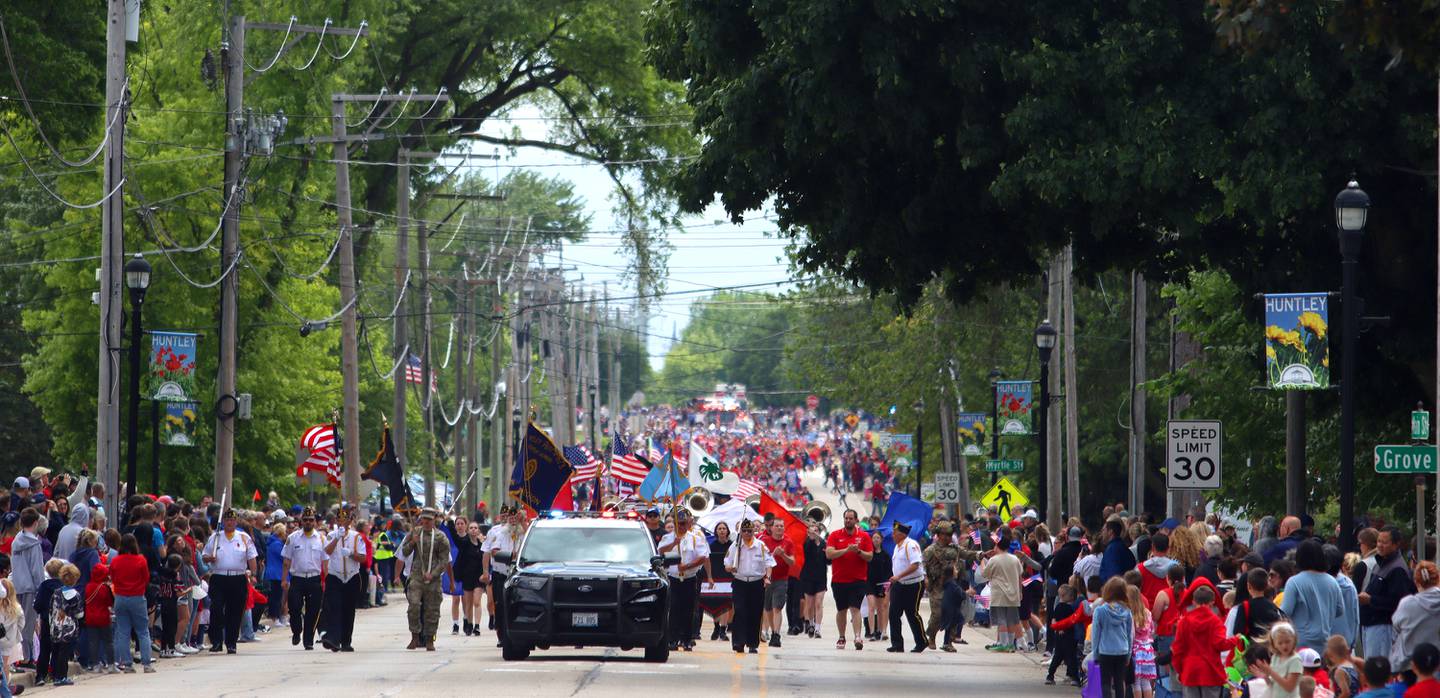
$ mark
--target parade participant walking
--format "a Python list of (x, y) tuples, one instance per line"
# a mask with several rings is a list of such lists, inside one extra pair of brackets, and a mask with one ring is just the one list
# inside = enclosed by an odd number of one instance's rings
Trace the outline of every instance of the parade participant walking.
[(820, 524), (813, 521), (807, 521), (807, 537), (804, 543), (804, 559), (799, 580), (803, 588), (802, 613), (806, 633), (809, 637), (820, 638), (823, 621), (824, 599), (826, 584), (828, 557), (825, 548), (825, 539), (822, 534)]
[(768, 532), (762, 540), (774, 559), (774, 565), (770, 574), (771, 578), (764, 592), (765, 624), (770, 634), (769, 647), (781, 647), (780, 628), (782, 613), (788, 597), (788, 583), (791, 571), (791, 566), (795, 563), (793, 542), (785, 537), (785, 521), (778, 517), (771, 521)]
[(961, 551), (952, 542), (952, 529), (950, 523), (940, 523), (934, 531), (934, 541), (924, 550), (923, 563), (926, 592), (930, 602), (930, 614), (927, 630), (928, 649), (936, 649), (936, 638), (941, 630), (945, 630), (947, 634), (944, 650), (952, 653), (955, 649), (948, 640), (950, 628), (944, 625), (945, 595), (947, 582), (957, 577)]
[(312, 650), (317, 621), (319, 616), (322, 594), (322, 581), (327, 573), (328, 557), (324, 551), (325, 543), (323, 535), (315, 530), (315, 512), (307, 507), (301, 514), (301, 530), (289, 534), (282, 552), (283, 564), (283, 587), (287, 595), (293, 646), (303, 643), (306, 650)]
[(889, 612), (891, 644), (887, 652), (905, 652), (901, 621), (902, 615), (909, 625), (915, 645), (911, 652), (919, 653), (927, 649), (927, 639), (918, 614), (922, 583), (926, 574), (922, 566), (923, 554), (918, 543), (909, 537), (910, 526), (898, 521), (893, 523), (892, 534), (895, 543), (892, 555), (892, 575), (889, 580), (891, 602)]
[(351, 530), (348, 510), (342, 508), (337, 515), (336, 528), (331, 533), (324, 549), (328, 559), (323, 603), (325, 627), (321, 630), (321, 644), (333, 652), (353, 652), (352, 642), (355, 614), (362, 591), (361, 566), (365, 559), (366, 548), (362, 535)]
[(407, 649), (415, 649), (423, 645), (427, 651), (435, 651), (435, 635), (439, 621), (441, 601), (441, 573), (449, 573), (453, 576), (450, 560), (448, 539), (435, 528), (437, 513), (433, 508), (425, 508), (420, 515), (420, 529), (407, 536), (401, 552), (408, 557), (409, 582), (406, 591), (408, 605), (407, 614), (411, 636)]
[(458, 550), (454, 564), (459, 583), (462, 585), (462, 606), (464, 621), (464, 635), (477, 637), (480, 633), (479, 620), (482, 614), (483, 584), (481, 580), (484, 573), (484, 540), (481, 536), (479, 523), (470, 520), (465, 531), (457, 532), (456, 543)]
[(1416, 592), (1410, 572), (1400, 551), (1404, 541), (1398, 528), (1391, 526), (1379, 531), (1375, 558), (1367, 563), (1368, 582), (1360, 591), (1358, 598), (1360, 608), (1361, 638), (1360, 653), (1365, 657), (1389, 657), (1392, 643), (1392, 616), (1401, 599)]
[(506, 636), (505, 625), (507, 621), (503, 589), (511, 567), (507, 564), (495, 561), (494, 557), (498, 553), (509, 556), (514, 555), (523, 536), (528, 519), (523, 513), (517, 513), (508, 505), (503, 505), (500, 509), (496, 524), (492, 526), (482, 544), (484, 573), (480, 581), (489, 585), (491, 597), (494, 601), (495, 609), (491, 616), (493, 623), (491, 628), (497, 632), (498, 641), (497, 646), (502, 644)]
[(869, 561), (873, 556), (874, 548), (869, 534), (858, 527), (859, 515), (854, 509), (847, 509), (843, 516), (844, 525), (842, 529), (832, 532), (826, 541), (825, 554), (833, 566), (832, 585), (837, 611), (836, 621), (839, 634), (836, 649), (844, 649), (847, 613), (855, 632), (854, 646), (857, 651), (863, 649), (861, 611), (862, 602), (865, 596)]
[(763, 601), (766, 585), (772, 583), (772, 576), (776, 561), (767, 546), (754, 536), (754, 520), (744, 518), (739, 525), (741, 538), (730, 546), (724, 561), (725, 569), (733, 575), (732, 594), (734, 609), (731, 642), (733, 651), (738, 654), (748, 651), (753, 654), (758, 652)]
[(693, 529), (693, 519), (689, 511), (681, 509), (676, 512), (674, 532), (665, 534), (656, 550), (661, 556), (673, 550), (678, 552), (679, 564), (669, 566), (667, 570), (671, 580), (670, 643), (672, 650), (693, 650), (693, 616), (699, 593), (698, 576), (701, 567), (705, 567), (707, 580), (713, 579), (710, 569), (709, 546), (704, 535)]
[(864, 619), (865, 627), (865, 640), (888, 640), (889, 636), (885, 629), (888, 623), (888, 599), (887, 595), (888, 579), (892, 573), (890, 555), (883, 550), (883, 535), (877, 531), (871, 534), (873, 554), (867, 565), (867, 613)]
[(235, 654), (240, 632), (240, 626), (248, 596), (247, 573), (254, 575), (258, 553), (255, 544), (247, 533), (237, 530), (238, 520), (235, 511), (226, 509), (222, 518), (222, 529), (213, 533), (205, 545), (202, 560), (212, 566), (209, 592), (212, 602), (210, 629), (211, 653), (219, 653), (223, 649), (229, 654)]

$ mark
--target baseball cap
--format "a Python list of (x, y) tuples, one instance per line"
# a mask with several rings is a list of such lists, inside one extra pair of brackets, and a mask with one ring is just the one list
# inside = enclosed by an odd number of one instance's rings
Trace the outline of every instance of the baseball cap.
[(1071, 540), (1081, 540), (1084, 536), (1084, 532), (1082, 528), (1076, 526), (1068, 529), (1068, 538)]
[(1030, 509), (1025, 511), (1021, 518), (1024, 519), (1026, 518), (1038, 520), (1038, 515), (1034, 509)]
[(1241, 561), (1254, 567), (1263, 568), (1265, 567), (1263, 556), (1257, 552), (1249, 552)]
[(1180, 522), (1175, 518), (1171, 517), (1166, 519), (1159, 525), (1159, 529), (1164, 530), (1173, 530), (1180, 527)]
[(30, 484), (29, 479), (23, 476), (15, 478), (13, 485), (14, 488), (25, 489), (30, 489)]
[(1297, 653), (1303, 668), (1317, 668), (1321, 666), (1321, 658), (1319, 654), (1315, 649), (1308, 648), (1301, 648)]
[(30, 478), (36, 480), (47, 476), (51, 473), (51, 469), (41, 466), (37, 466), (30, 472)]

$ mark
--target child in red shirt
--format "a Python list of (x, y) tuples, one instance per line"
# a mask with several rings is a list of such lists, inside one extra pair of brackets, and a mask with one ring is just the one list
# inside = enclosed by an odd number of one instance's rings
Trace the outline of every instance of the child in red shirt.
[(85, 611), (84, 616), (85, 640), (88, 644), (88, 656), (95, 662), (85, 669), (89, 672), (114, 665), (111, 626), (111, 614), (114, 602), (114, 595), (109, 582), (109, 567), (103, 563), (97, 563), (92, 567), (90, 580), (85, 587)]

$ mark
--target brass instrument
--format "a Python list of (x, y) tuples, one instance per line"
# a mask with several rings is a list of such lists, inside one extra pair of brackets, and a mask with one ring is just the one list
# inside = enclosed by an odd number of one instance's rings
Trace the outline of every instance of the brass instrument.
[(706, 487), (694, 486), (683, 495), (681, 506), (693, 515), (698, 517), (707, 511), (713, 506), (714, 496)]
[(755, 494), (748, 497), (743, 502), (758, 514), (760, 511), (761, 494)]
[(812, 501), (802, 507), (802, 518), (811, 520), (817, 522), (823, 526), (827, 525), (832, 513), (830, 507), (824, 501)]
[(611, 495), (603, 498), (601, 502), (601, 510), (606, 511), (614, 511), (618, 508), (622, 498), (618, 496)]

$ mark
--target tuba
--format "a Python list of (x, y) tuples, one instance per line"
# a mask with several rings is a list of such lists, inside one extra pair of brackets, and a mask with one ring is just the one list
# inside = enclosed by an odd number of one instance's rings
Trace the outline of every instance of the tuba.
[(680, 505), (697, 518), (711, 508), (713, 504), (714, 496), (707, 488), (696, 486), (685, 492)]
[(822, 501), (817, 500), (808, 503), (802, 507), (802, 518), (817, 522), (823, 526), (827, 525), (832, 513), (829, 505)]
[(744, 500), (745, 505), (749, 507), (757, 513), (759, 513), (760, 508), (761, 496), (760, 494), (755, 494), (748, 497)]
[(621, 496), (605, 496), (601, 502), (601, 510), (606, 511), (613, 511), (617, 509), (622, 500)]

